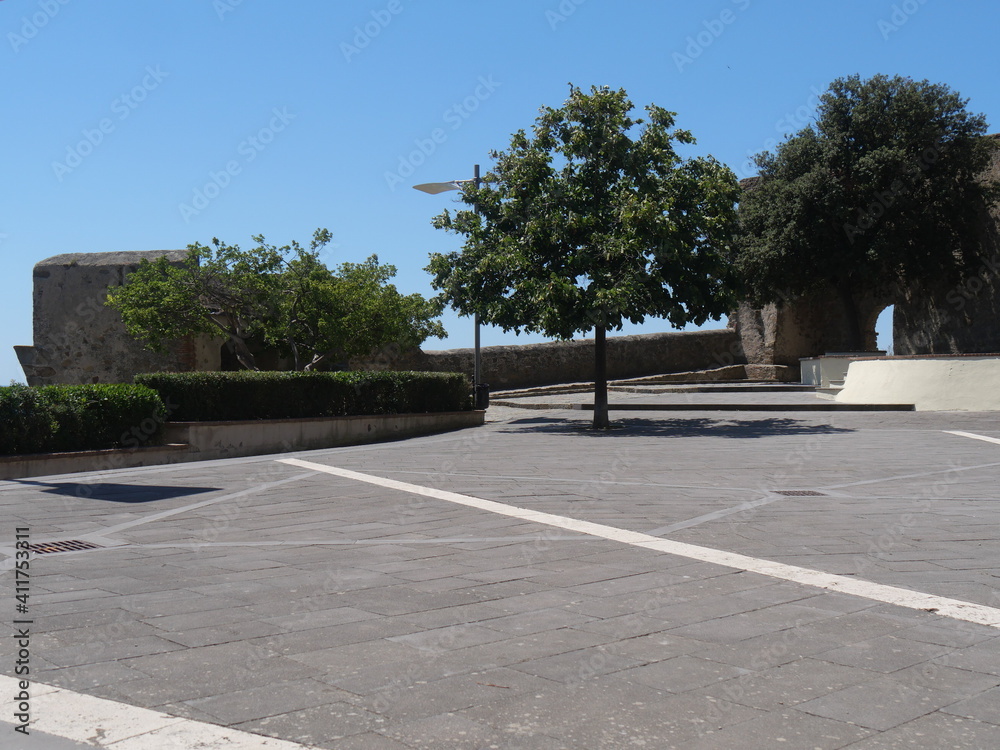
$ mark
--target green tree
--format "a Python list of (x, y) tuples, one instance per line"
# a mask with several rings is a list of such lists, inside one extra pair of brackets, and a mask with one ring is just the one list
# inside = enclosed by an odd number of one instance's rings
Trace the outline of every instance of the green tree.
[(987, 128), (984, 116), (967, 112), (967, 101), (944, 85), (879, 74), (865, 81), (856, 75), (834, 81), (820, 100), (816, 122), (781, 143), (774, 154), (765, 152), (755, 157), (761, 173), (757, 182), (742, 198), (739, 209), (741, 231), (734, 262), (750, 299), (758, 304), (833, 289), (842, 302), (851, 348), (862, 349), (864, 338), (857, 304), (864, 295), (891, 296), (907, 282), (956, 280), (973, 264), (980, 250), (978, 231), (984, 209), (996, 197), (996, 186), (981, 180), (994, 144), (984, 136)]
[(620, 329), (626, 320), (640, 324), (648, 316), (662, 316), (677, 328), (726, 313), (732, 303), (725, 281), (727, 243), (735, 224), (735, 203), (740, 189), (732, 172), (711, 158), (681, 158), (674, 145), (695, 143), (689, 131), (674, 129), (674, 114), (654, 105), (647, 107), (648, 121), (631, 117), (633, 106), (624, 91), (593, 88), (588, 95), (572, 85), (569, 98), (561, 108), (543, 108), (530, 137), (522, 129), (512, 136), (509, 151), (492, 153), (497, 165), (480, 186), (466, 183), (460, 200), (476, 210), (446, 211), (434, 220), (435, 226), (466, 236), (463, 251), (433, 255), (428, 269), (441, 299), (465, 315), (478, 314), (484, 322), (517, 332), (524, 330), (566, 340), (577, 333), (595, 332), (595, 429), (608, 427), (605, 342), (607, 329)]
[(188, 254), (180, 264), (172, 264), (164, 257), (152, 262), (142, 261), (123, 286), (110, 290), (106, 304), (120, 311), (127, 331), (158, 352), (180, 337), (195, 334), (221, 335), (233, 344), (239, 362), (248, 369), (258, 369), (247, 340), (254, 339), (275, 347), (292, 357), (295, 369), (313, 369), (370, 352), (390, 342), (416, 347), (429, 337), (446, 335), (437, 319), (441, 307), (416, 295), (402, 296), (389, 281), (397, 271), (392, 265), (380, 265), (375, 255), (360, 264), (344, 263), (333, 272), (320, 261), (319, 253), (331, 238), (327, 229), (316, 230), (308, 250), (295, 243), (281, 247), (267, 244), (263, 236), (253, 236), (256, 246), (248, 250), (213, 239), (210, 247), (196, 243), (188, 246)]
[(442, 305), (425, 299), (419, 294), (403, 295), (389, 281), (397, 273), (394, 266), (380, 264), (376, 255), (361, 263), (343, 263), (334, 272), (327, 269), (314, 253), (301, 253), (290, 262), (283, 278), (276, 315), (264, 320), (262, 328), (264, 340), (292, 355), (296, 369), (313, 369), (322, 365), (368, 354), (390, 342), (405, 348), (417, 347), (430, 337), (445, 337), (446, 333), (438, 318)]

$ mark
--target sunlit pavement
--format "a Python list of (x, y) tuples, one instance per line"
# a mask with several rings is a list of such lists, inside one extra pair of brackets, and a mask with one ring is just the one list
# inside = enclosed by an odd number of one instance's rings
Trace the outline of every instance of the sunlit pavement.
[[(16, 636), (14, 619), (30, 618), (31, 728), (94, 746), (288, 748), (294, 743), (327, 748), (781, 748), (1000, 747), (999, 444), (974, 437), (1000, 438), (996, 415), (984, 413), (614, 412), (615, 430), (592, 432), (587, 412), (493, 408), (482, 428), (380, 445), (0, 482), (3, 629)], [(94, 548), (32, 556), (27, 612), (18, 614), (12, 558), (17, 529), (29, 529), (30, 542), (81, 541)], [(47, 738), (16, 733), (13, 703), (0, 716), (1, 747), (45, 748)], [(15, 677), (18, 638), (0, 639), (0, 673)]]

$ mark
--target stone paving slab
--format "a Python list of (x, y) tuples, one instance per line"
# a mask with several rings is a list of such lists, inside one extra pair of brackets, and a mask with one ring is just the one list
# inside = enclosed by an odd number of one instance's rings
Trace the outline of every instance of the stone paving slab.
[[(40, 555), (31, 560), (32, 678), (43, 683), (180, 717), (323, 748), (767, 748), (994, 747), (999, 736), (1000, 630), (704, 562), (283, 464), (274, 456), (0, 482), (0, 552), (11, 553), (15, 527), (30, 527), (32, 541), (84, 537), (105, 545), (87, 552)], [(308, 461), (574, 519), (1000, 608), (1000, 506), (996, 501), (1000, 446), (947, 434), (952, 429), (1000, 438), (994, 415), (981, 413), (777, 414), (694, 412), (660, 418), (644, 413), (615, 413), (616, 430), (593, 434), (586, 414), (491, 408), (484, 428), (393, 443), (294, 454)], [(0, 674), (14, 674), (14, 578), (9, 566), (0, 572)]]

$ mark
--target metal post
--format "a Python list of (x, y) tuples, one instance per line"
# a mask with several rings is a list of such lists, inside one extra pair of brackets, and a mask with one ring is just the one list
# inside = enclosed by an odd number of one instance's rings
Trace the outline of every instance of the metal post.
[[(479, 387), (481, 383), (481, 361), (480, 338), (480, 318), (477, 312), (474, 317), (474, 360), (473, 391), (477, 407), (479, 403)], [(475, 187), (478, 189), (481, 183), (480, 176), (480, 165), (476, 164), (474, 167), (474, 177)], [(474, 211), (478, 216), (478, 205), (474, 205)]]

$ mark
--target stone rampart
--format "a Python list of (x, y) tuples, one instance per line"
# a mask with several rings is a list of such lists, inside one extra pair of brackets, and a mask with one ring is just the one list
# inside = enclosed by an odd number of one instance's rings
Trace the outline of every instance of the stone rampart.
[[(607, 370), (609, 379), (621, 379), (675, 372), (711, 369), (746, 362), (738, 334), (733, 329), (657, 333), (607, 337)], [(594, 380), (594, 341), (589, 339), (533, 344), (483, 347), (481, 351), (482, 380), (494, 390), (573, 382), (586, 382)], [(388, 350), (377, 357), (352, 360), (352, 366), (364, 369), (405, 369), (472, 373), (474, 366), (474, 349), (469, 348), (441, 351), (418, 351), (399, 354)]]
[[(848, 328), (843, 304), (838, 295), (827, 291), (779, 303), (771, 303), (759, 309), (743, 302), (730, 319), (739, 334), (748, 362), (753, 365), (774, 365), (791, 368), (797, 376), (800, 358), (816, 356), (830, 352), (842, 352), (851, 350)], [(878, 315), (892, 299), (865, 298), (858, 300), (865, 350), (877, 350), (875, 327)]]
[(104, 304), (109, 288), (120, 285), (142, 260), (166, 256), (173, 262), (179, 262), (187, 251), (138, 251), (132, 252), (82, 253), (58, 255), (39, 262), (33, 269), (33, 345), (14, 347), (29, 385), (131, 382), (133, 375), (140, 372), (218, 369), (218, 345), (211, 345), (206, 337), (181, 340), (168, 353), (156, 355), (126, 333), (119, 313)]

